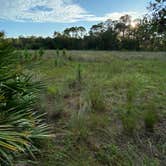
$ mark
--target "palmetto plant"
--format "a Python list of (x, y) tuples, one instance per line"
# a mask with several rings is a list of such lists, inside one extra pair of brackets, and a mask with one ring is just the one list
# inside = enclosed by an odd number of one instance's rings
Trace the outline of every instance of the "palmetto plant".
[(42, 117), (43, 116), (40, 112), (33, 109), (35, 103), (36, 97), (36, 93), (40, 88), (41, 83), (33, 83), (30, 76), (24, 75), (21, 70), (17, 70), (18, 66), (17, 62), (19, 62), (17, 58), (17, 54), (13, 50), (7, 40), (0, 38), (0, 165), (13, 165), (13, 160), (16, 154), (23, 153), (32, 153), (35, 146), (33, 140), (37, 138), (43, 138), (48, 136), (48, 126), (43, 122)]

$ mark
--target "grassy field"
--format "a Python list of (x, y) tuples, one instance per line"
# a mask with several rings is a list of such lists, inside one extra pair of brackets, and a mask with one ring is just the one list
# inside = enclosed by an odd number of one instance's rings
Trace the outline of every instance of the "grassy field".
[(41, 92), (39, 105), (35, 107), (41, 111), (46, 110), (48, 114), (46, 119), (52, 128), (52, 133), (56, 136), (44, 143), (38, 165), (43, 166), (158, 166), (166, 163), (166, 98), (166, 53), (162, 52), (118, 52), (96, 51), (74, 51), (58, 52), (54, 51), (46, 51), (42, 59), (29, 62), (25, 66), (27, 72), (33, 73), (34, 79), (43, 81), (45, 85), (45, 89)]

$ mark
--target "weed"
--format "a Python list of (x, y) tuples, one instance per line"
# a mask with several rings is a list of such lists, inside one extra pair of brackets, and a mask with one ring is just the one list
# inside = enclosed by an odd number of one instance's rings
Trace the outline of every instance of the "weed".
[(100, 87), (91, 86), (93, 87), (89, 87), (87, 91), (87, 99), (90, 106), (92, 110), (93, 111), (102, 112), (106, 110), (104, 98), (104, 96)]

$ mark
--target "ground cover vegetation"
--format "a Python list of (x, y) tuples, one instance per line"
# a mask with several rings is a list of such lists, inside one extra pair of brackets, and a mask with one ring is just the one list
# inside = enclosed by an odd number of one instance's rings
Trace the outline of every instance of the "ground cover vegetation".
[[(74, 27), (65, 29), (63, 33), (55, 32), (53, 38), (31, 37), (27, 38), (21, 37), (16, 39), (6, 38), (4, 32), (0, 32), (0, 165), (5, 166), (31, 166), (35, 165), (48, 166), (135, 166), (164, 166), (166, 162), (166, 110), (166, 72), (165, 68), (166, 64), (166, 54), (164, 51), (166, 47), (166, 33), (165, 29), (166, 23), (165, 17), (166, 13), (165, 6), (166, 0), (154, 0), (149, 7), (149, 12), (142, 20), (137, 20), (133, 23), (129, 15), (122, 16), (120, 20), (114, 21), (111, 20), (92, 26), (87, 36), (84, 27)], [(85, 50), (73, 51), (72, 49), (87, 49)], [(119, 51), (109, 51), (111, 50), (121, 50)]]
[[(165, 72), (166, 54), (163, 52), (131, 52), (87, 51), (66, 51), (65, 63), (62, 65), (55, 65), (54, 61), (57, 51), (45, 51), (45, 55), (42, 60), (37, 61), (26, 64), (26, 68), (39, 78), (44, 81), (46, 85), (46, 89), (41, 95), (41, 107), (48, 112), (47, 119), (52, 127), (55, 138), (45, 143), (42, 150), (42, 156), (38, 158), (40, 165), (46, 166), (81, 165), (85, 166), (96, 165), (102, 166), (109, 165), (156, 165), (164, 165), (165, 161), (165, 141), (166, 137), (165, 128), (166, 89), (165, 82), (166, 81)], [(58, 55), (63, 55), (63, 51), (59, 51)]]

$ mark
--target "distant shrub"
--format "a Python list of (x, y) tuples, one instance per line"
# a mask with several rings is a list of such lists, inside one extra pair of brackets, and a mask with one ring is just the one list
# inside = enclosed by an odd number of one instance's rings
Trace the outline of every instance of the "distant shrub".
[(59, 50), (58, 48), (56, 51), (55, 61), (54, 59), (54, 64), (56, 67), (60, 67), (65, 65), (66, 63), (66, 51), (64, 50), (62, 51), (62, 55)]
[(40, 57), (41, 58), (42, 58), (44, 54), (44, 51), (41, 47), (38, 52)]

